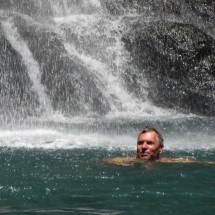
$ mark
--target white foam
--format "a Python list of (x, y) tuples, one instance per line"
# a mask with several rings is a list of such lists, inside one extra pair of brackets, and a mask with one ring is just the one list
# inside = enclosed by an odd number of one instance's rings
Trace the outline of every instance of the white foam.
[(214, 150), (215, 148), (215, 138), (214, 134), (213, 136), (206, 134), (190, 133), (185, 134), (180, 136), (175, 135), (173, 136), (167, 136), (166, 138), (165, 145), (165, 149), (167, 150), (174, 151), (176, 150), (183, 151), (181, 150), (185, 151), (204, 150)]
[[(117, 134), (115, 133), (109, 134), (101, 132), (90, 132), (90, 133), (85, 130), (79, 132), (71, 130), (65, 130), (67, 131), (57, 129), (37, 128), (31, 129), (24, 129), (4, 130), (0, 130), (0, 147), (33, 149), (35, 148), (56, 150), (57, 149), (96, 149), (113, 150), (134, 151), (135, 153), (136, 147), (136, 142), (137, 134), (128, 131), (124, 134)], [(208, 150), (215, 150), (215, 135), (209, 135), (206, 133), (191, 133), (187, 132), (182, 135), (172, 134), (165, 134), (165, 150), (175, 151), (177, 150), (181, 151)]]
[(79, 148), (90, 149), (97, 148), (97, 149), (101, 148), (110, 150), (126, 148), (131, 150), (135, 147), (132, 143), (132, 138), (124, 136), (116, 136), (111, 138), (107, 135), (96, 133), (65, 133), (49, 129), (28, 129), (24, 130), (4, 130), (0, 131), (0, 147), (19, 148), (26, 148), (33, 149), (31, 148), (54, 149), (72, 149)]

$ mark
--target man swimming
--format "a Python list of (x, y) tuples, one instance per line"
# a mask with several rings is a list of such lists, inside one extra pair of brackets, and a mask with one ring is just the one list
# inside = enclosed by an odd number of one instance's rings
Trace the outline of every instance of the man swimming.
[(142, 130), (138, 136), (137, 143), (137, 153), (136, 158), (145, 161), (154, 161), (159, 159), (160, 154), (164, 153), (163, 152), (164, 145), (164, 141), (162, 136), (156, 129), (148, 127), (147, 127), (143, 130)]
[(211, 164), (215, 164), (215, 162), (202, 162), (187, 158), (170, 158), (164, 157), (160, 158), (160, 155), (163, 153), (164, 149), (164, 140), (160, 132), (159, 132), (155, 129), (151, 127), (147, 127), (141, 131), (138, 136), (137, 141), (137, 152), (136, 157), (119, 157), (107, 159), (106, 158), (105, 163), (114, 164), (124, 166), (131, 166), (135, 163), (146, 163), (152, 161), (156, 162), (171, 163), (177, 162), (180, 163), (198, 163)]

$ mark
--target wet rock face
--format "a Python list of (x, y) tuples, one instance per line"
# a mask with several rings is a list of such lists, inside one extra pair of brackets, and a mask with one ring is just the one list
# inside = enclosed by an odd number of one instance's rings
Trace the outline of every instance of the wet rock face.
[(127, 49), (130, 51), (133, 61), (132, 63), (138, 66), (141, 71), (145, 71), (145, 76), (149, 84), (148, 90), (150, 99), (157, 104), (166, 107), (181, 109), (199, 114), (214, 116), (215, 112), (215, 62), (214, 58), (215, 54), (215, 41), (200, 30), (192, 25), (177, 23), (153, 23), (148, 25), (142, 24), (139, 20), (138, 25), (134, 25), (134, 29), (124, 36), (123, 40)]
[(18, 113), (18, 115), (34, 115), (39, 114), (37, 110), (39, 107), (37, 96), (32, 90), (32, 85), (30, 81), (29, 77), (27, 73), (26, 67), (23, 63), (21, 56), (15, 51), (5, 37), (1, 33), (1, 22), (0, 24), (0, 82), (0, 110), (1, 114), (10, 117), (16, 117)]
[[(122, 38), (126, 48), (131, 54), (131, 66), (125, 72), (123, 78), (127, 84), (127, 88), (139, 98), (143, 97), (142, 89), (146, 89), (148, 92), (149, 99), (159, 106), (173, 108), (203, 115), (215, 116), (215, 62), (214, 58), (215, 52), (215, 40), (214, 36), (215, 30), (214, 26), (215, 20), (214, 0), (126, 0), (124, 1), (105, 1), (108, 11), (113, 15), (125, 15), (124, 19), (127, 26), (127, 31)], [(139, 19), (137, 16), (132, 18), (126, 17), (127, 13), (135, 14), (139, 14)], [(147, 81), (147, 90), (143, 83), (145, 78)]]
[(203, 17), (206, 20), (215, 21), (215, 14), (214, 9), (215, 5), (214, 0), (117, 0), (119, 1), (111, 0), (102, 0), (105, 5), (108, 11), (113, 15), (120, 15), (127, 13), (128, 11), (132, 12), (133, 11), (142, 15), (148, 11), (159, 13), (167, 12), (168, 13), (182, 14), (184, 9), (186, 8), (196, 13), (196, 15)]
[(190, 7), (195, 13), (195, 14), (212, 23), (215, 23), (215, 4), (214, 0), (185, 0), (185, 3), (190, 6)]

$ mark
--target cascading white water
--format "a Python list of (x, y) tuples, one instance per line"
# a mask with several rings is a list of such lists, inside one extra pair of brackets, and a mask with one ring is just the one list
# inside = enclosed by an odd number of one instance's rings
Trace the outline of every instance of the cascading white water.
[[(111, 106), (111, 111), (110, 115), (114, 116), (119, 115), (137, 115), (141, 114), (147, 116), (169, 115), (173, 113), (169, 110), (165, 110), (157, 107), (147, 100), (147, 92), (143, 87), (141, 91), (145, 91), (145, 95), (142, 100), (135, 98), (135, 96), (128, 92), (121, 76), (128, 66), (129, 58), (130, 57), (123, 45), (121, 39), (122, 33), (125, 29), (125, 23), (123, 23), (122, 17), (111, 17), (107, 14), (105, 12), (98, 1), (90, 1), (86, 4), (96, 5), (96, 11), (92, 14), (88, 14), (79, 10), (73, 11), (73, 4), (68, 9), (63, 17), (63, 13), (62, 6), (57, 12), (57, 6), (53, 5), (56, 15), (54, 19), (57, 27), (56, 31), (63, 37), (65, 41), (64, 45), (69, 55), (74, 56), (81, 60), (83, 65), (86, 66), (95, 78), (98, 86), (104, 93)], [(63, 1), (63, 8), (65, 8), (65, 3), (68, 7), (68, 1)], [(147, 83), (145, 80), (143, 85), (147, 88)], [(87, 3), (83, 1), (81, 6), (80, 7)], [(74, 4), (77, 8), (77, 4)]]
[(49, 113), (53, 112), (52, 108), (51, 103), (45, 91), (45, 87), (41, 84), (41, 75), (38, 63), (34, 59), (31, 52), (28, 47), (26, 43), (21, 37), (18, 32), (16, 27), (13, 24), (13, 20), (11, 19), (7, 19), (7, 21), (2, 22), (2, 26), (7, 39), (8, 39), (11, 44), (16, 51), (21, 55), (24, 63), (27, 68), (28, 74), (33, 84), (33, 91), (37, 93), (40, 105), (40, 109), (45, 112), (51, 114)]
[(97, 13), (101, 13), (102, 11), (102, 6), (100, 1), (98, 0), (49, 0), (52, 7), (53, 12), (55, 17), (64, 17), (69, 16), (72, 14), (80, 14), (84, 13), (86, 14)]
[[(172, 111), (159, 108), (147, 100), (147, 92), (143, 86), (147, 87), (147, 82), (144, 80), (140, 80), (142, 88), (142, 94), (144, 98), (140, 99), (136, 98), (133, 94), (126, 89), (126, 85), (122, 77), (129, 65), (130, 57), (121, 41), (122, 32), (125, 31), (125, 24), (121, 16), (111, 17), (103, 7), (102, 2), (97, 0), (85, 1), (86, 0), (79, 1), (64, 0), (60, 1), (53, 1), (51, 5), (55, 16), (54, 19), (55, 22), (50, 30), (58, 33), (62, 40), (69, 56), (74, 56), (80, 60), (84, 67), (88, 68), (89, 72), (94, 78), (98, 88), (102, 91), (104, 95), (109, 102), (111, 109), (109, 116), (120, 116), (134, 115), (155, 116), (172, 115)], [(48, 113), (53, 113), (50, 100), (47, 96), (45, 88), (41, 83), (41, 74), (38, 62), (34, 58), (26, 42), (22, 39), (17, 30), (13, 25), (12, 19), (8, 19), (8, 21), (3, 24), (5, 33), (13, 47), (22, 57), (24, 62), (28, 68), (29, 76), (33, 84), (34, 90), (38, 95), (41, 108)], [(38, 1), (39, 6), (42, 7), (42, 2)], [(44, 28), (48, 28), (47, 24), (44, 24)], [(88, 110), (87, 106), (85, 109)]]

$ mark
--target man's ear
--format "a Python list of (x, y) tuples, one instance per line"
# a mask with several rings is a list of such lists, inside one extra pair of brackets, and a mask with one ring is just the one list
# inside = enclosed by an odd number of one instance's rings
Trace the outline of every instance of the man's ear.
[(162, 154), (164, 150), (164, 147), (163, 146), (159, 148), (159, 154)]

